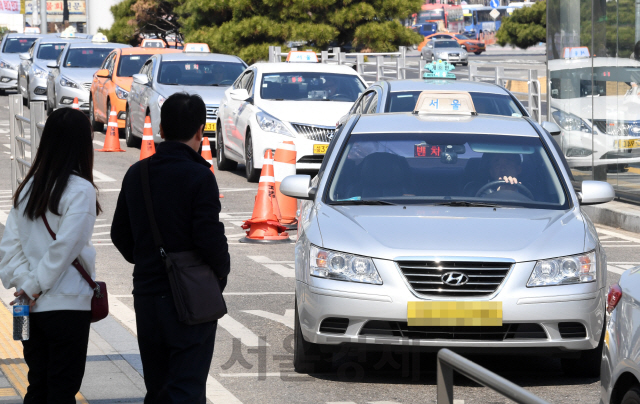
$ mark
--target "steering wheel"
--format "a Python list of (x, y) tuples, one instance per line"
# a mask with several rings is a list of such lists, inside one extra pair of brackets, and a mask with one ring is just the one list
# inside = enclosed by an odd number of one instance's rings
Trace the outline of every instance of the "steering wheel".
[(337, 93), (338, 94), (334, 94), (329, 97), (332, 100), (337, 100), (341, 99), (346, 101), (350, 101), (350, 97), (349, 96), (345, 94)]
[[(483, 186), (477, 191), (475, 197), (479, 197), (488, 190), (495, 187), (497, 188), (498, 186), (503, 184), (507, 184), (507, 182), (502, 180), (493, 181)], [(529, 199), (534, 200), (533, 194), (531, 192), (527, 187), (519, 183), (515, 184), (508, 184), (510, 185), (514, 185), (525, 194), (523, 195), (529, 198)]]
[(217, 84), (219, 85), (229, 85), (233, 84), (233, 80), (222, 80), (222, 81)]

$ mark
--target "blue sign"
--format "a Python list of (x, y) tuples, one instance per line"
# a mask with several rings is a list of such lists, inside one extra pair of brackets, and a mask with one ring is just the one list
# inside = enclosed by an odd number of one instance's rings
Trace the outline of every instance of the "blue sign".
[(499, 0), (491, 0), (490, 3), (490, 7), (495, 8), (499, 7), (500, 5), (500, 4)]

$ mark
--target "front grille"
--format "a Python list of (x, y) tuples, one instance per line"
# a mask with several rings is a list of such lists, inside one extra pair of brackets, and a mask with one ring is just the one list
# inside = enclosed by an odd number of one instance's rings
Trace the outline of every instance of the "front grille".
[(298, 163), (320, 164), (323, 162), (324, 156), (325, 155), (311, 155), (309, 156), (304, 156), (300, 158), (297, 162)]
[(216, 121), (218, 116), (218, 106), (212, 105), (206, 105), (206, 117), (207, 121)]
[(593, 120), (593, 123), (601, 133), (612, 136), (623, 136), (640, 137), (640, 120), (619, 121), (597, 120)]
[[(429, 295), (462, 297), (487, 295), (493, 293), (505, 278), (511, 267), (512, 263), (498, 262), (493, 262), (423, 261), (399, 261), (397, 263), (405, 277), (414, 291), (420, 294)], [(454, 273), (453, 277), (462, 279), (458, 285), (454, 285), (455, 282), (444, 283), (443, 277), (449, 273)]]
[(297, 133), (309, 139), (314, 141), (325, 142), (330, 142), (331, 138), (335, 132), (335, 128), (318, 126), (314, 126), (291, 123)]
[(561, 336), (563, 339), (576, 338), (586, 338), (587, 334), (586, 333), (586, 329), (583, 324), (575, 322), (562, 322), (558, 324), (558, 328)]
[(85, 90), (90, 91), (91, 89), (92, 83), (83, 83), (82, 86)]
[(547, 335), (541, 325), (533, 323), (508, 323), (501, 326), (408, 326), (407, 322), (403, 322), (381, 321), (376, 320), (369, 321), (364, 325), (359, 334), (365, 336), (398, 337), (410, 339), (433, 340), (470, 340), (499, 341), (519, 339), (547, 339)]
[(459, 53), (449, 53), (449, 57), (458, 57), (460, 56)]
[(320, 326), (319, 330), (321, 333), (342, 334), (346, 332), (349, 322), (349, 318), (341, 318), (331, 317), (323, 320)]

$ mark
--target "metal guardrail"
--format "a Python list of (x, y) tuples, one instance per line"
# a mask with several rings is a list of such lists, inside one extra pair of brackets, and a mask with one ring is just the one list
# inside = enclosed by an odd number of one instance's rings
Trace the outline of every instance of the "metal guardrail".
[(526, 404), (549, 404), (548, 402), (538, 397), (532, 393), (471, 361), (447, 349), (440, 349), (437, 355), (437, 404), (454, 404), (453, 386), (454, 372), (455, 371), (484, 386), (492, 389), (507, 398), (517, 403)]
[[(365, 80), (369, 84), (379, 80), (399, 80), (407, 78), (407, 72), (417, 72), (419, 78), (424, 76), (426, 62), (421, 59), (416, 63), (407, 59), (407, 47), (400, 46), (398, 52), (374, 53), (349, 53), (341, 52), (339, 47), (333, 48), (331, 52), (325, 51), (316, 54), (321, 63), (346, 65), (354, 68)], [(541, 124), (542, 119), (541, 108), (541, 88), (536, 69), (515, 69), (470, 62), (468, 75), (466, 79), (473, 81), (491, 82), (504, 87), (507, 81), (520, 81), (527, 82), (529, 92), (511, 92), (521, 98), (527, 97), (527, 109), (534, 120)], [(269, 63), (281, 63), (288, 53), (283, 53), (281, 47), (275, 46), (269, 46)], [(457, 77), (461, 78), (459, 72)], [(297, 50), (295, 47), (290, 50)]]
[[(35, 157), (44, 125), (45, 117), (44, 102), (31, 102), (30, 107), (30, 118), (24, 117), (23, 97), (19, 94), (9, 95), (10, 137), (11, 185), (13, 194), (25, 177), (32, 164)], [(26, 134), (25, 128), (25, 123), (29, 129), (29, 135)], [(29, 147), (29, 155), (27, 155), (26, 147)]]

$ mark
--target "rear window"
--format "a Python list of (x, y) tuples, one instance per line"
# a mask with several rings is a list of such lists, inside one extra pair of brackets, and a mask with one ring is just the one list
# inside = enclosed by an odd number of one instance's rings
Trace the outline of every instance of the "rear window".
[[(509, 116), (523, 116), (524, 114), (509, 95), (505, 94), (495, 94), (474, 92), (470, 92), (477, 114), (483, 114)], [(385, 112), (408, 112), (413, 111), (421, 91), (409, 91), (407, 92), (392, 92), (387, 103)]]
[(31, 45), (39, 38), (35, 37), (17, 38), (13, 37), (14, 38), (7, 38), (4, 45), (2, 52), (5, 53), (21, 53), (28, 52)]
[(52, 60), (56, 60), (65, 46), (65, 43), (56, 43), (58, 44), (50, 43), (40, 44), (37, 55), (37, 59)]
[(138, 74), (144, 63), (153, 55), (125, 55), (120, 57), (119, 64), (117, 72), (117, 76), (122, 77), (130, 77), (134, 74)]

